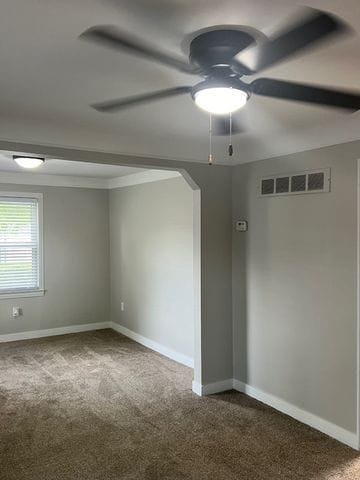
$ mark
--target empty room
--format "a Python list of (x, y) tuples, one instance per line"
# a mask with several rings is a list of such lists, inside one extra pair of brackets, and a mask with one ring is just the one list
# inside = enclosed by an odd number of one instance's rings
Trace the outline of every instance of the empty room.
[(141, 479), (360, 480), (360, 214), (359, 176), (360, 166), (360, 9), (357, 1), (233, 0), (2, 0), (0, 7), (0, 429), (0, 480), (96, 480)]

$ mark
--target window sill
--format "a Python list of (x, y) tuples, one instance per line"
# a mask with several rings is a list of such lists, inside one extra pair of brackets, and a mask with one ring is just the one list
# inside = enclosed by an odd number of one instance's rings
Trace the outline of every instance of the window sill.
[(0, 300), (4, 299), (17, 298), (37, 297), (44, 296), (46, 290), (42, 289), (37, 289), (39, 290), (35, 290), (26, 292), (27, 291), (12, 293), (0, 293)]

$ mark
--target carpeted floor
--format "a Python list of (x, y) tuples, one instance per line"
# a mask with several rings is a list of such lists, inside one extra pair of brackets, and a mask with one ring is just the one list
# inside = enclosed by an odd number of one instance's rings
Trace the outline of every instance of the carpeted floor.
[(162, 480), (192, 479), (231, 480), (235, 479), (262, 480), (360, 479), (360, 456), (353, 450), (241, 394), (233, 392), (200, 398), (191, 392), (191, 370), (153, 352), (110, 330), (93, 332), (4, 344), (0, 345), (0, 480), (133, 480), (137, 479)]

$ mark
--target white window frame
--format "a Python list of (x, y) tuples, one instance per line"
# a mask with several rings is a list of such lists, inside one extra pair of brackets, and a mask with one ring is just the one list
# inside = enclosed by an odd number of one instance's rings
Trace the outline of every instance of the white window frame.
[(0, 293), (0, 299), (18, 298), (35, 297), (43, 296), (45, 292), (44, 285), (44, 271), (43, 248), (43, 193), (23, 192), (16, 192), (4, 191), (0, 190), (0, 197), (26, 198), (31, 199), (37, 199), (38, 203), (38, 216), (39, 238), (39, 288), (33, 290), (13, 293)]

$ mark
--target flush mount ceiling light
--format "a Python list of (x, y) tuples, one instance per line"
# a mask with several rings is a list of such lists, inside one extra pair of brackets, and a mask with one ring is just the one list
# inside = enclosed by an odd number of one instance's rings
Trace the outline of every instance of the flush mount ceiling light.
[(27, 169), (31, 169), (36, 168), (38, 167), (44, 163), (45, 159), (40, 157), (34, 157), (13, 155), (13, 159), (17, 164), (23, 168)]

